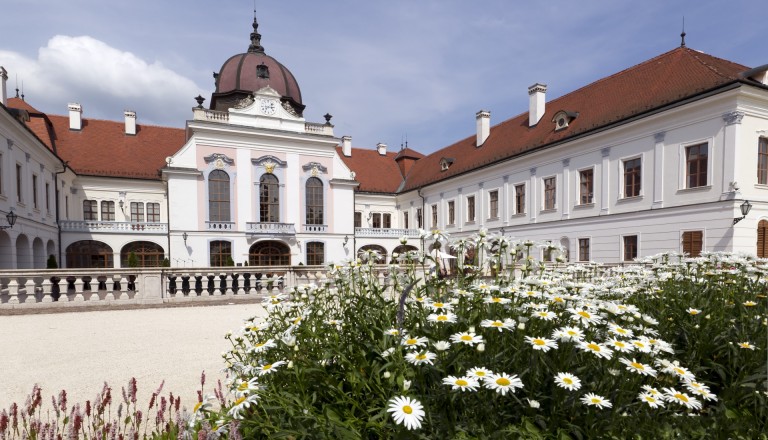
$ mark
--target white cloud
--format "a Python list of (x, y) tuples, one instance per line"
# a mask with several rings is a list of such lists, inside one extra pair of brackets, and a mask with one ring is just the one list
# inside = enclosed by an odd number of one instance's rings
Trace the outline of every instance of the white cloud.
[(13, 90), (17, 76), (20, 86), (23, 80), (25, 99), (33, 106), (43, 111), (55, 114), (65, 114), (67, 102), (80, 102), (83, 106), (86, 117), (119, 120), (124, 109), (136, 110), (140, 122), (177, 126), (190, 117), (194, 102), (193, 97), (200, 93), (208, 97), (210, 93), (199, 87), (191, 80), (165, 67), (159, 62), (150, 63), (129, 52), (119, 50), (89, 36), (76, 37), (57, 35), (49, 40), (47, 46), (40, 48), (37, 59), (30, 59), (14, 52), (0, 51), (0, 62), (9, 72), (9, 88)]

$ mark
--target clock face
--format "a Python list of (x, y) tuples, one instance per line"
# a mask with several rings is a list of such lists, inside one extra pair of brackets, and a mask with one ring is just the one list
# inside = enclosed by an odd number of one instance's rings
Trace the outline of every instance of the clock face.
[(263, 98), (260, 102), (260, 108), (262, 113), (266, 115), (272, 115), (276, 113), (277, 108), (276, 104), (274, 100), (264, 99)]

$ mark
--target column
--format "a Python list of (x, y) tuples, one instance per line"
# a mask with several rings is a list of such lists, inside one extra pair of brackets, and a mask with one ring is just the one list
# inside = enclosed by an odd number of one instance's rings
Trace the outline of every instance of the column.
[(609, 169), (610, 165), (610, 147), (606, 147), (601, 150), (602, 157), (601, 172), (601, 208), (600, 215), (605, 215), (610, 213), (609, 199), (610, 175)]
[(534, 167), (530, 169), (530, 173), (529, 196), (528, 198), (530, 202), (528, 207), (530, 215), (529, 223), (535, 223), (536, 221), (537, 212), (539, 211), (539, 207), (537, 203), (537, 199), (538, 189), (536, 173), (538, 168)]
[(654, 135), (654, 149), (653, 188), (653, 199), (652, 208), (659, 208), (663, 207), (663, 187), (664, 165), (664, 148), (665, 132), (659, 132)]
[(563, 169), (563, 176), (562, 189), (561, 194), (562, 218), (566, 220), (569, 216), (570, 208), (570, 174), (569, 170), (570, 164), (570, 160), (571, 159), (567, 158), (562, 161)]
[[(736, 111), (725, 113), (722, 117), (725, 123), (722, 150), (723, 163), (721, 188), (722, 186), (722, 199), (731, 198), (734, 196), (734, 188), (738, 186), (737, 164), (742, 163), (743, 153), (740, 148), (740, 139), (739, 126), (744, 116), (744, 112)], [(713, 146), (709, 146), (709, 160), (711, 164), (716, 160), (713, 153)], [(712, 176), (710, 182), (715, 189), (718, 183), (713, 180), (714, 176)], [(749, 172), (755, 173), (754, 169)]]
[(512, 204), (509, 201), (509, 176), (505, 175), (503, 178), (502, 194), (500, 196), (501, 210), (500, 210), (502, 217), (503, 221), (503, 225), (508, 225), (510, 217), (509, 208)]

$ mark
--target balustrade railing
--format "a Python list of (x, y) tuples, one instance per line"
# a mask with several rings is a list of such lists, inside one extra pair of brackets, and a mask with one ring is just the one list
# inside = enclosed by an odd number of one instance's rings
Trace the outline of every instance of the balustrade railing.
[(233, 230), (235, 224), (234, 222), (216, 221), (206, 221), (206, 226), (207, 230)]
[(76, 221), (66, 220), (60, 222), (61, 230), (65, 232), (101, 232), (132, 233), (154, 233), (163, 234), (168, 232), (167, 223), (149, 222), (127, 222), (105, 221)]
[(246, 231), (250, 234), (280, 235), (295, 235), (296, 233), (294, 223), (259, 222), (246, 222)]
[(387, 228), (355, 228), (355, 237), (399, 237), (406, 236), (410, 238), (418, 237), (419, 233), (418, 229), (409, 229)]
[(328, 227), (327, 225), (308, 224), (304, 224), (303, 227), (303, 231), (306, 232), (326, 232)]
[(326, 135), (333, 136), (333, 125), (307, 122), (305, 124), (305, 131), (308, 133)]
[(229, 112), (211, 110), (197, 107), (198, 108), (193, 108), (193, 119), (196, 120), (223, 122), (225, 123), (229, 121)]

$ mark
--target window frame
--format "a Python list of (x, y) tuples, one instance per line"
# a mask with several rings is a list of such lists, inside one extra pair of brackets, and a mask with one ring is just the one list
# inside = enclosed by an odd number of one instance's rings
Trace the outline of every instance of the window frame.
[(265, 173), (259, 177), (259, 189), (258, 193), (259, 201), (258, 210), (260, 223), (280, 223), (280, 180), (274, 173)]
[(757, 173), (757, 181), (759, 185), (768, 185), (768, 137), (760, 136), (758, 140)]
[(32, 195), (33, 209), (38, 210), (39, 210), (38, 186), (38, 183), (39, 179), (37, 174), (33, 173), (32, 176)]
[(423, 212), (422, 208), (417, 208), (416, 211), (416, 217), (418, 229), (422, 229), (423, 227)]
[(115, 221), (115, 201), (102, 200), (99, 205), (101, 218), (101, 221)]
[(438, 229), (438, 205), (436, 204), (432, 204), (431, 207), (431, 215), (432, 213), (431, 221), (432, 219), (431, 228), (434, 229)]
[[(306, 263), (308, 266), (317, 265), (321, 265), (325, 264), (325, 243), (320, 241), (312, 241), (306, 243)], [(321, 260), (317, 261), (318, 256)]]
[[(213, 222), (230, 222), (232, 217), (231, 212), (231, 191), (232, 179), (229, 173), (221, 169), (216, 169), (207, 174), (208, 217), (208, 221)], [(217, 177), (221, 174), (227, 178), (225, 179)]]
[(324, 187), (323, 182), (319, 177), (312, 176), (307, 179), (305, 183), (305, 219), (307, 225), (324, 225)]
[[(635, 156), (621, 159), (621, 173), (622, 177), (621, 190), (621, 194), (622, 198), (630, 198), (641, 197), (643, 188), (642, 181), (642, 177), (643, 163), (642, 156)], [(637, 161), (637, 167), (630, 169), (628, 165)]]
[(382, 228), (385, 229), (391, 229), (392, 225), (391, 213), (383, 213), (382, 216)]
[[(639, 234), (628, 234), (626, 235), (622, 235), (621, 246), (622, 258), (621, 262), (633, 262), (639, 255), (639, 247), (640, 242), (639, 238)], [(634, 243), (628, 243), (628, 239), (634, 239)], [(633, 257), (628, 253), (633, 253), (634, 255)]]
[[(594, 204), (594, 167), (579, 170), (578, 178), (579, 180), (579, 205), (582, 206), (590, 205)], [(585, 180), (586, 173), (588, 173), (588, 179)]]
[(522, 215), (526, 214), (526, 183), (519, 183), (514, 185), (515, 197), (515, 215)]
[(371, 227), (375, 229), (381, 229), (382, 227), (382, 217), (381, 213), (371, 213)]
[(83, 210), (83, 221), (98, 221), (99, 219), (98, 204), (97, 200), (86, 199), (85, 201), (84, 199), (82, 204)]
[[(681, 252), (687, 253), (690, 258), (698, 257), (704, 249), (704, 239), (705, 235), (703, 229), (696, 230), (687, 230), (681, 231), (680, 240), (681, 240), (680, 245)], [(697, 233), (699, 235), (698, 240), (698, 246), (699, 244), (698, 252), (694, 252), (692, 247), (696, 243), (694, 238)], [(690, 246), (688, 250), (685, 249)], [(688, 235), (688, 238), (685, 236)]]
[(409, 229), (409, 213), (408, 211), (404, 211), (403, 214), (403, 229)]
[(16, 177), (17, 195), (17, 203), (24, 205), (23, 192), (23, 178), (22, 176), (23, 172), (23, 168), (21, 164), (17, 162), (16, 165)]
[(145, 216), (144, 203), (142, 202), (130, 202), (129, 207), (130, 210), (129, 213), (130, 222), (135, 223), (144, 223), (146, 218)]
[(448, 225), (451, 226), (455, 226), (455, 200), (451, 200), (447, 202), (448, 218)]
[(488, 190), (488, 220), (495, 220), (499, 219), (500, 206), (499, 205), (499, 189)]
[[(214, 267), (228, 267), (226, 257), (228, 257), (234, 260), (232, 256), (232, 242), (228, 240), (211, 240), (209, 243), (209, 249), (208, 253), (209, 259), (209, 266)], [(219, 246), (216, 253), (214, 253), (214, 244)]]
[[(557, 208), (557, 176), (550, 176), (542, 178), (542, 186), (543, 196), (542, 200), (543, 204), (543, 211), (555, 211)], [(551, 186), (548, 187), (548, 183), (551, 182)]]
[(591, 237), (579, 237), (578, 240), (578, 262), (587, 262), (591, 261)]
[[(714, 144), (713, 139), (709, 138), (695, 141), (683, 144), (680, 144), (680, 184), (679, 188), (683, 190), (695, 190), (710, 187), (711, 185), (713, 161), (708, 159), (713, 158), (714, 148)], [(706, 146), (706, 162), (703, 167), (703, 171), (699, 170), (696, 174), (700, 176), (696, 180), (701, 179), (701, 173), (705, 181), (703, 185), (691, 186), (690, 164), (695, 161), (689, 160), (690, 153), (692, 148), (696, 147), (700, 148), (702, 146)], [(701, 162), (701, 159), (697, 159), (696, 162)]]
[[(146, 222), (151, 223), (161, 223), (161, 216), (160, 203), (156, 202), (147, 202), (145, 208), (145, 218)], [(157, 212), (150, 212), (155, 211)]]
[(475, 195), (468, 195), (466, 201), (467, 199), (467, 223), (474, 223), (476, 220), (476, 200)]

